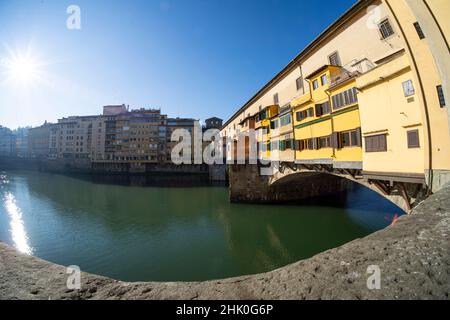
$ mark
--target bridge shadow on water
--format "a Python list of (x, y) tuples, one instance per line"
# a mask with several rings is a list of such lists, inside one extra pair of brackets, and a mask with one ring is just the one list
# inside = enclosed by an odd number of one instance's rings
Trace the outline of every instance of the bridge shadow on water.
[(317, 208), (330, 208), (341, 209), (346, 212), (351, 219), (358, 223), (362, 223), (374, 231), (390, 225), (399, 217), (406, 214), (403, 210), (374, 191), (367, 188), (357, 183), (349, 184), (349, 188), (345, 191), (297, 201), (289, 202), (288, 205), (299, 205), (307, 209), (313, 210)]

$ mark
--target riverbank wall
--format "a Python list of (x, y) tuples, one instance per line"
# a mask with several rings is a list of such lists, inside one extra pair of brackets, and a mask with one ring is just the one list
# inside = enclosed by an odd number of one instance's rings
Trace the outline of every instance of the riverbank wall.
[[(87, 273), (81, 273), (81, 290), (67, 289), (68, 276), (66, 267), (53, 264), (35, 257), (22, 254), (6, 244), (0, 243), (0, 299), (181, 299), (330, 299), (450, 299), (450, 186), (447, 186), (417, 206), (410, 215), (402, 216), (394, 225), (365, 237), (327, 251), (310, 258), (267, 273), (213, 281), (181, 283), (163, 283), (151, 282), (127, 283)], [(378, 278), (380, 287), (376, 286)]]
[(88, 174), (98, 176), (135, 176), (158, 175), (193, 175), (206, 177), (209, 181), (216, 182), (227, 182), (226, 169), (226, 165), (190, 165), (158, 164), (142, 163), (144, 164), (125, 162), (92, 162), (88, 159), (35, 159), (11, 157), (9, 158), (0, 158), (0, 170), (32, 170), (56, 173), (73, 174)]

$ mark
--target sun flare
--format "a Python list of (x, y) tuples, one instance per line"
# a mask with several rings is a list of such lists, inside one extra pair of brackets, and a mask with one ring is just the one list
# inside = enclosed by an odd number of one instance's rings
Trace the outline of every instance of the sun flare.
[(38, 63), (34, 59), (30, 57), (19, 57), (21, 56), (12, 58), (8, 61), (7, 66), (8, 72), (11, 79), (21, 83), (30, 83), (38, 77), (39, 69)]

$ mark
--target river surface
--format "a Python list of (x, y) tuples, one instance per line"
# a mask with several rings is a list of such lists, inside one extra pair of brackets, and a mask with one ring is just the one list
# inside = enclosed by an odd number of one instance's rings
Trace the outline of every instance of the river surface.
[(30, 171), (1, 171), (0, 176), (0, 240), (14, 246), (21, 251), (65, 266), (76, 265), (83, 271), (94, 273), (125, 281), (190, 281), (215, 279), (268, 271), (314, 255), (391, 225), (396, 214), (401, 215), (401, 210), (375, 193), (357, 185), (348, 193), (304, 202), (300, 205), (246, 205), (229, 203), (227, 187), (167, 187), (155, 186), (145, 187), (106, 183), (93, 179)]

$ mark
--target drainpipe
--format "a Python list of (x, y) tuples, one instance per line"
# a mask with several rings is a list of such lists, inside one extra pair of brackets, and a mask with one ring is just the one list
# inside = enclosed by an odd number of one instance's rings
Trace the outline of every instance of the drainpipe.
[(425, 119), (427, 126), (427, 133), (429, 148), (428, 153), (428, 163), (429, 167), (428, 184), (429, 188), (428, 193), (431, 194), (433, 186), (433, 168), (432, 139), (431, 132), (430, 119), (427, 99), (426, 98), (423, 84), (421, 75), (418, 68), (416, 59), (412, 51), (411, 46), (400, 23), (398, 18), (388, 0), (385, 0), (388, 8), (396, 22), (397, 26), (401, 32), (402, 35), (410, 55), (413, 63), (416, 75), (418, 79), (425, 110)]

